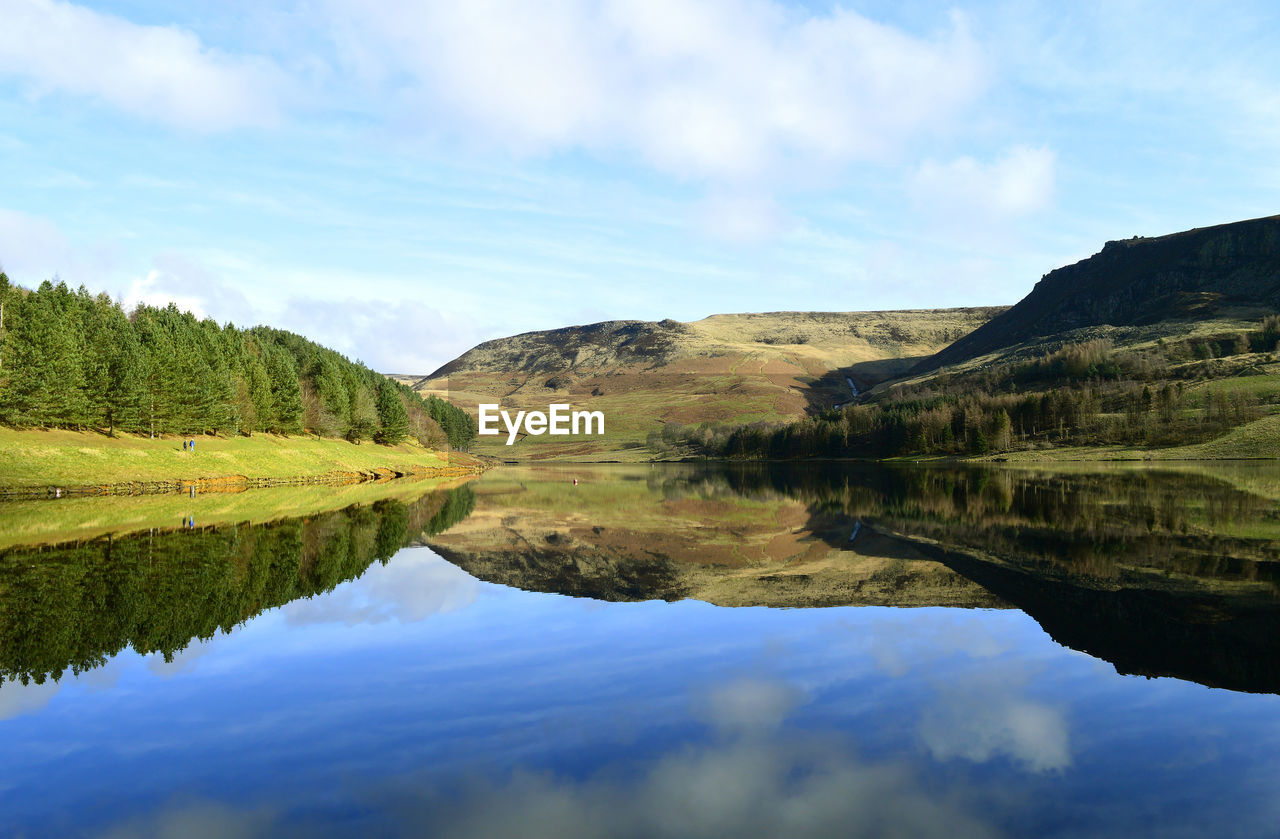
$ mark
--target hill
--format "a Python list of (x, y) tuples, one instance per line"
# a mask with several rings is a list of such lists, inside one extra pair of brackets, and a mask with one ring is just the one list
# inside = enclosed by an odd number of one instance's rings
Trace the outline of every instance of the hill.
[(494, 438), (479, 438), (473, 450), (508, 458), (647, 459), (662, 454), (664, 430), (669, 441), (679, 427), (720, 424), (726, 428), (740, 424), (796, 418), (854, 399), (850, 384), (859, 391), (900, 374), (1002, 311), (1000, 307), (959, 309), (832, 313), (784, 312), (716, 315), (694, 322), (614, 321), (524, 334), (485, 342), (411, 385), (421, 394), (446, 396), (452, 402), (472, 411), (480, 402), (499, 403), (504, 407), (545, 410), (550, 402), (568, 402), (576, 409), (602, 410), (606, 418), (605, 437), (525, 439), (509, 447)]
[(1121, 328), (1117, 343), (1194, 330), (1205, 322), (1251, 320), (1280, 311), (1280, 215), (1196, 229), (1168, 235), (1107, 242), (1097, 255), (1047, 273), (1022, 301), (919, 364), (914, 372), (924, 372), (964, 362), (1031, 342), (1078, 340), (1099, 335), (1088, 332), (1093, 327)]
[(710, 454), (744, 457), (902, 457), (1024, 454), (1019, 457), (1177, 457), (1246, 458), (1275, 456), (1271, 442), (1280, 402), (1280, 215), (1155, 237), (1108, 242), (1097, 255), (1046, 274), (1025, 299), (913, 368), (906, 376), (879, 384), (852, 406), (784, 427), (739, 429)]

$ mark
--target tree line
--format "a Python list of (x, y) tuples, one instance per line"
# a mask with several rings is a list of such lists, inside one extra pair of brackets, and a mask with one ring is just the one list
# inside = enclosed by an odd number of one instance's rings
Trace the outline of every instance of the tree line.
[(475, 437), (475, 422), (466, 412), (434, 396), (427, 397), (333, 351), (293, 333), (262, 326), (244, 330), (180, 311), (174, 303), (162, 308), (141, 304), (128, 313), (109, 297), (45, 280), (35, 291), (18, 287), (0, 274), (0, 423), (17, 427), (96, 429), (144, 434), (303, 434), (394, 444), (410, 436), (431, 447), (466, 448)]

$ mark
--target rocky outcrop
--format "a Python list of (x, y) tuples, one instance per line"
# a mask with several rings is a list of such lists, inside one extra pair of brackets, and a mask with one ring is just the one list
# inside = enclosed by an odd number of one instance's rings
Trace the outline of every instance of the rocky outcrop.
[(1256, 309), (1260, 313), (1280, 311), (1280, 215), (1154, 237), (1107, 242), (1102, 251), (1085, 260), (1055, 270), (1044, 276), (1027, 296), (1015, 306), (919, 364), (913, 372), (925, 372), (1048, 336), (1092, 326), (1129, 326), (1207, 318), (1228, 309)]

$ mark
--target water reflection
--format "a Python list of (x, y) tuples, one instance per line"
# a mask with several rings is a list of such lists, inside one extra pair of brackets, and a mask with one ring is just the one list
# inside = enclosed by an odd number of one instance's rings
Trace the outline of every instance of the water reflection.
[[(716, 470), (688, 467), (589, 469), (499, 469), (462, 489), (286, 520), (9, 551), (0, 558), (0, 742), (5, 743), (0, 807), (13, 834), (136, 837), (243, 836), (994, 836), (1269, 835), (1280, 817), (1273, 790), (1280, 771), (1279, 697), (1209, 689), (1188, 680), (1252, 690), (1275, 690), (1275, 502), (1280, 484), (1267, 470), (1096, 473), (869, 468)], [(1126, 678), (1116, 668), (1181, 679)]]
[[(386, 562), (406, 544), (441, 532), (466, 516), (475, 502), (469, 487), (430, 493), (410, 502), (390, 499), (302, 518), (201, 529), (158, 531), (58, 545), (0, 551), (0, 685), (15, 681), (40, 685), (49, 677), (58, 680), (67, 669), (76, 675), (100, 666), (127, 646), (142, 654), (158, 653), (160, 671), (181, 670), (199, 653), (199, 645), (184, 653), (191, 641), (225, 633), (265, 610), (332, 590), (340, 583), (360, 576), (374, 561)], [(441, 594), (429, 572), (422, 603), (402, 600), (401, 610), (441, 609)], [(351, 612), (349, 604), (326, 603), (295, 612), (298, 620), (323, 619), (326, 608)], [(414, 582), (415, 569), (406, 563), (389, 586)]]
[(712, 686), (703, 697), (706, 729), (698, 741), (677, 745), (624, 766), (609, 764), (584, 774), (519, 766), (496, 772), (473, 771), (447, 780), (432, 772), (417, 772), (332, 791), (343, 812), (361, 814), (341, 824), (264, 805), (239, 810), (213, 801), (187, 801), (116, 825), (102, 834), (109, 837), (184, 837), (204, 835), (247, 837), (368, 835), (474, 837), (529, 837), (533, 839), (688, 837), (786, 836), (799, 838), (841, 836), (995, 837), (1004, 833), (978, 808), (954, 794), (938, 795), (920, 774), (901, 761), (860, 755), (848, 736), (837, 731), (812, 732), (793, 726), (789, 714), (801, 701), (804, 691), (783, 678), (735, 678)]
[(464, 525), (429, 541), (441, 555), (482, 579), (531, 590), (617, 601), (696, 598), (721, 605), (814, 606), (867, 605), (1021, 608), (1063, 644), (1109, 660), (1123, 673), (1170, 675), (1237, 690), (1280, 692), (1280, 483), (1274, 470), (1214, 467), (1216, 473), (1139, 469), (1055, 472), (986, 468), (917, 468), (843, 464), (811, 467), (659, 468), (591, 472), (548, 469), (514, 470), (480, 482), (477, 511)]

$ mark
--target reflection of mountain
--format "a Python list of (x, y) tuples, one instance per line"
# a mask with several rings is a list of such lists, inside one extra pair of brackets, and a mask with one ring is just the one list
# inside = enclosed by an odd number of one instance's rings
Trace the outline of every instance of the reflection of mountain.
[[(1280, 513), (1275, 502), (1276, 470), (1243, 467), (1221, 477), (1140, 469), (1061, 473), (984, 469), (929, 469), (856, 465), (772, 468), (756, 464), (745, 469), (500, 470), (477, 484), (477, 511), (464, 525), (429, 541), (439, 553), (479, 578), (526, 589), (615, 600), (696, 598), (723, 605), (812, 606), (868, 605), (988, 607), (1014, 604), (1032, 616), (1059, 642), (1105, 659), (1127, 674), (1168, 675), (1238, 690), (1280, 692)], [(571, 475), (587, 477), (574, 488)]]
[(0, 552), (0, 681), (58, 679), (67, 668), (76, 673), (96, 667), (129, 645), (140, 653), (159, 651), (168, 659), (194, 641), (227, 631), (267, 609), (333, 589), (340, 583), (358, 576), (375, 560), (386, 561), (404, 545), (447, 528), (467, 516), (475, 500), (468, 485), (430, 493), (411, 501), (389, 499), (307, 517), (200, 529), (158, 531), (38, 548), (18, 548)]
[(1211, 686), (1253, 692), (1280, 693), (1280, 602), (1266, 592), (1194, 593), (1151, 587), (1099, 587), (1068, 575), (1048, 575), (986, 556), (921, 546), (930, 555), (992, 591), (1030, 615), (1059, 643), (1113, 663), (1118, 672), (1148, 676), (1173, 676)]
[(1065, 474), (983, 469), (863, 469), (845, 473), (841, 485), (801, 472), (771, 479), (823, 509), (837, 508), (866, 522), (887, 537), (899, 539), (1031, 615), (1057, 642), (1112, 662), (1120, 672), (1152, 676), (1171, 676), (1238, 690), (1280, 693), (1280, 509), (1274, 500), (1278, 471), (1273, 467), (1220, 467), (1215, 475), (1136, 469)]
[(649, 467), (578, 468), (572, 471), (503, 469), (476, 485), (479, 500), (474, 515), (458, 527), (428, 542), (435, 551), (480, 579), (524, 589), (615, 601), (698, 599), (719, 605), (799, 607), (859, 605), (1001, 607), (999, 599), (906, 544), (867, 532), (850, 541), (858, 522), (838, 512), (815, 517), (805, 502), (765, 488), (757, 492), (736, 491), (719, 474), (675, 470), (665, 482)]

